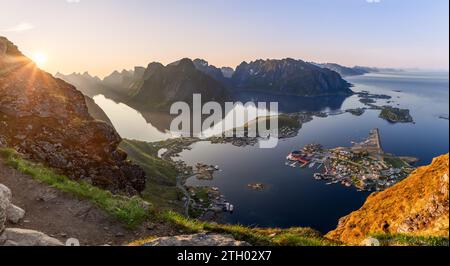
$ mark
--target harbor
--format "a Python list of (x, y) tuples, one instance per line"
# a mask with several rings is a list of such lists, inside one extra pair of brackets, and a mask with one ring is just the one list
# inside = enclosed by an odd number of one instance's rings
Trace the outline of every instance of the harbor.
[(407, 176), (414, 168), (407, 162), (413, 162), (417, 159), (409, 157), (399, 157), (384, 152), (381, 145), (380, 132), (378, 129), (372, 129), (369, 134), (369, 137), (360, 142), (352, 142), (352, 146), (348, 147), (338, 147), (331, 149), (325, 149), (319, 144), (309, 144), (305, 146), (300, 150), (291, 152), (287, 157), (286, 165), (291, 167), (310, 168), (314, 169), (313, 177), (317, 180), (324, 180), (326, 185), (340, 184), (349, 187), (354, 187), (359, 191), (380, 191), (397, 183)]

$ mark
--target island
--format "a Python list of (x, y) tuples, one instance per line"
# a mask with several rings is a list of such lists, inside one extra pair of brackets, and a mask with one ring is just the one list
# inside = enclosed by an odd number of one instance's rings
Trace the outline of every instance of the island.
[(353, 109), (348, 109), (344, 111), (347, 112), (355, 116), (360, 116), (364, 114), (365, 112), (365, 108), (357, 108)]
[(267, 188), (267, 185), (266, 185), (262, 183), (250, 183), (252, 184), (248, 184), (247, 187), (253, 190), (255, 190), (259, 191), (263, 190)]
[(379, 117), (388, 121), (392, 123), (412, 123), (413, 119), (408, 109), (402, 109), (394, 107), (388, 106), (383, 106), (380, 113)]

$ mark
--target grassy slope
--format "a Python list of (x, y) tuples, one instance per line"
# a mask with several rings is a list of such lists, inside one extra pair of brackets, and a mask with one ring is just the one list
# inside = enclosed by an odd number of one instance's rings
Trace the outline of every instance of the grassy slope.
[(123, 140), (119, 147), (127, 152), (130, 159), (142, 167), (147, 174), (146, 187), (142, 193), (142, 197), (152, 203), (156, 206), (163, 209), (179, 209), (180, 202), (179, 201), (182, 195), (176, 185), (177, 170), (175, 168), (172, 164), (157, 157), (157, 155), (159, 148), (151, 143), (127, 140)]
[(449, 238), (444, 237), (422, 236), (417, 236), (402, 234), (375, 234), (371, 236), (380, 241), (380, 246), (449, 246)]

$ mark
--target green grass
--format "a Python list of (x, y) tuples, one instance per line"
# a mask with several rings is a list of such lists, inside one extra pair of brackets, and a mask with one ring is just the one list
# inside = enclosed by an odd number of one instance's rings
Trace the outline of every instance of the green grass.
[(5, 159), (7, 164), (20, 172), (30, 176), (37, 180), (61, 191), (69, 193), (83, 199), (90, 201), (91, 203), (115, 217), (122, 222), (128, 227), (132, 228), (143, 222), (149, 215), (149, 207), (140, 197), (134, 197), (130, 198), (118, 195), (115, 195), (108, 191), (104, 190), (82, 181), (78, 182), (74, 181), (63, 175), (58, 174), (52, 170), (42, 165), (31, 162), (24, 159), (13, 149), (0, 149), (0, 155)]
[(175, 226), (190, 233), (194, 233), (204, 231), (212, 232), (222, 234), (227, 234), (231, 235), (238, 240), (245, 241), (258, 246), (326, 246), (337, 245), (339, 244), (326, 239), (318, 232), (309, 228), (291, 228), (287, 229), (271, 228), (254, 228), (238, 225), (216, 224), (218, 223), (204, 222), (186, 218), (179, 214), (171, 211), (161, 212), (159, 217), (161, 220), (172, 223)]
[(409, 166), (404, 161), (397, 157), (392, 156), (388, 156), (384, 158), (385, 162), (386, 162), (392, 166), (394, 168), (401, 168)]
[(147, 175), (146, 186), (144, 190), (141, 194), (143, 198), (159, 208), (166, 209), (179, 209), (181, 204), (182, 193), (176, 186), (176, 179), (178, 172), (172, 163), (161, 159), (156, 156), (160, 148), (160, 143), (150, 143), (132, 140), (123, 140), (119, 147), (125, 151), (126, 151), (130, 160), (142, 167), (146, 174)]
[(130, 159), (141, 166), (150, 178), (157, 182), (164, 183), (171, 185), (176, 185), (176, 178), (178, 173), (174, 166), (169, 162), (163, 160), (157, 157), (157, 155), (159, 148), (156, 144), (132, 140), (123, 140), (120, 145), (120, 148), (127, 152)]
[(449, 238), (443, 237), (416, 236), (401, 234), (375, 234), (371, 236), (379, 240), (382, 246), (449, 246)]

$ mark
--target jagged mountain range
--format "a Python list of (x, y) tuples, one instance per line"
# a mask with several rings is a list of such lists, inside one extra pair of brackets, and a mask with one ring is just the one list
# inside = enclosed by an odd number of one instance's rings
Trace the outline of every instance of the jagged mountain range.
[(273, 60), (257, 60), (249, 63), (243, 62), (234, 70), (229, 67), (218, 68), (201, 59), (190, 60), (186, 58), (165, 66), (157, 62), (150, 63), (147, 68), (137, 67), (133, 70), (115, 71), (110, 75), (101, 80), (86, 73), (65, 75), (57, 72), (56, 77), (64, 80), (74, 85), (86, 95), (91, 96), (101, 94), (117, 100), (149, 109), (163, 109), (176, 101), (190, 102), (193, 93), (201, 93), (203, 101), (222, 101), (226, 99), (232, 99), (235, 92), (261, 92), (280, 95), (313, 96), (348, 95), (352, 94), (349, 83), (344, 80), (336, 71), (300, 60), (291, 59)]

